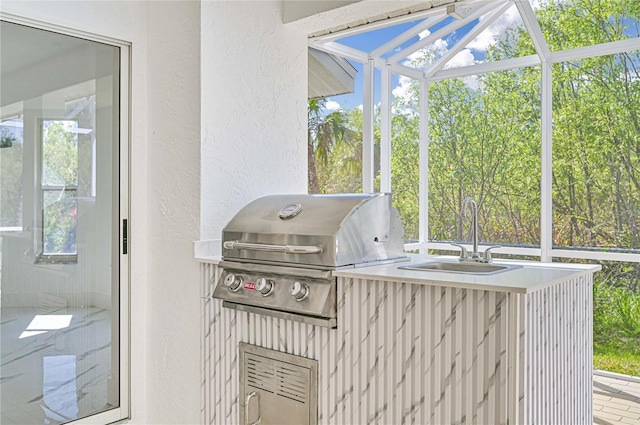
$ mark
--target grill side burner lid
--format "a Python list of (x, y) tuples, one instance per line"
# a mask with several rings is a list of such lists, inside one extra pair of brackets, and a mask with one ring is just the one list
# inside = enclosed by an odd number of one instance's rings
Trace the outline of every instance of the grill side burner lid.
[(271, 195), (254, 200), (239, 211), (222, 231), (223, 246), (222, 251), (224, 260), (250, 260), (291, 263), (327, 267), (334, 267), (400, 258), (404, 256), (403, 228), (398, 211), (392, 207), (391, 195), (387, 193), (370, 194), (311, 195), (303, 194)]

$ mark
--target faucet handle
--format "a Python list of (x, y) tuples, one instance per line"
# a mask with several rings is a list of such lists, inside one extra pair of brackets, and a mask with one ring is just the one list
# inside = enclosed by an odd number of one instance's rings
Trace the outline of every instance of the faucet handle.
[(461, 249), (460, 257), (460, 260), (466, 260), (468, 257), (468, 253), (467, 248), (460, 244), (454, 243), (449, 243), (452, 245)]
[(490, 250), (497, 248), (501, 248), (503, 246), (497, 245), (493, 245), (495, 246), (490, 246), (485, 249), (484, 254), (484, 261), (487, 262), (491, 262), (492, 260), (492, 256)]

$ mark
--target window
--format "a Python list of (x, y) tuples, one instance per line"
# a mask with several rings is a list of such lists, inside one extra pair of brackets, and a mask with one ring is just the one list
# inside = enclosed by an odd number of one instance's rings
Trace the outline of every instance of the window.
[(41, 169), (41, 180), (42, 232), (40, 260), (46, 262), (77, 262), (78, 170), (78, 122), (69, 120), (42, 120)]

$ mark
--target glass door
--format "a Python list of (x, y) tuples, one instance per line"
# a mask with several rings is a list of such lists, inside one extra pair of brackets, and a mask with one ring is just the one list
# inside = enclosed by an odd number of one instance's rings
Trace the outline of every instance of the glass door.
[(126, 149), (122, 149), (123, 106), (128, 98), (121, 96), (129, 75), (120, 71), (128, 65), (128, 47), (85, 39), (0, 20), (0, 269), (0, 421), (3, 425), (68, 423), (95, 415), (90, 423), (110, 422), (128, 415), (127, 380), (127, 294), (128, 267), (122, 232), (127, 210), (126, 187), (121, 177), (126, 175)]

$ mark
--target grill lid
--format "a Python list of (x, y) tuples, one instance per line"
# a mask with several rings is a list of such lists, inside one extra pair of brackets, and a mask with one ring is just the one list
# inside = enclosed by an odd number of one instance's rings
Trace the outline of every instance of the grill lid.
[(272, 195), (254, 200), (239, 211), (223, 230), (223, 255), (225, 259), (270, 261), (332, 267), (404, 257), (403, 242), (403, 227), (398, 212), (391, 205), (391, 195), (387, 193), (371, 194), (310, 195), (304, 194)]

